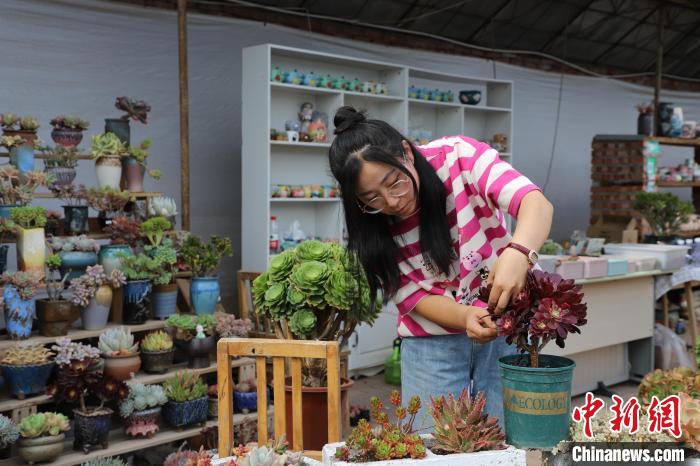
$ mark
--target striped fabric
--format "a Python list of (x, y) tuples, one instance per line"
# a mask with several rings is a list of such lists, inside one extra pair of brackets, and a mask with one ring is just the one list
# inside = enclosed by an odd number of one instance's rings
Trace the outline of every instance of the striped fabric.
[(433, 167), (447, 189), (446, 209), (452, 242), (459, 258), (454, 261), (450, 274), (435, 274), (431, 268), (424, 263), (419, 244), (419, 212), (392, 225), (392, 233), (400, 248), (398, 262), (401, 275), (401, 286), (393, 300), (399, 309), (398, 334), (404, 337), (418, 337), (456, 333), (461, 331), (440, 326), (411, 312), (421, 299), (429, 295), (443, 295), (465, 304), (485, 306), (474, 299), (482, 281), (482, 277), (511, 239), (507, 229), (504, 211), (516, 218), (522, 197), (528, 193), (539, 188), (510, 165), (500, 159), (497, 152), (485, 143), (461, 136), (453, 136), (436, 140), (417, 148)]

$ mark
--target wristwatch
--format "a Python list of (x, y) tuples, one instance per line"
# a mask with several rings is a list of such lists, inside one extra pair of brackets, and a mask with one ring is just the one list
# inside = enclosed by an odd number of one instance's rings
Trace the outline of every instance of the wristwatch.
[(531, 267), (537, 264), (539, 257), (536, 251), (528, 249), (528, 248), (519, 244), (511, 242), (506, 246), (516, 250), (522, 253), (526, 256)]

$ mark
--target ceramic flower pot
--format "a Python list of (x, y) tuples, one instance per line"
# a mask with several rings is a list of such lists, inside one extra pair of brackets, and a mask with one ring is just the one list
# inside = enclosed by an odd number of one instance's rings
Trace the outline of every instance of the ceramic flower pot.
[(28, 396), (39, 394), (43, 394), (55, 363), (52, 361), (44, 364), (28, 365), (0, 365), (0, 369), (2, 369), (2, 373), (11, 394), (19, 399), (23, 399)]
[(37, 272), (43, 277), (44, 272), (45, 252), (45, 237), (43, 228), (36, 228), (30, 229), (18, 228), (17, 239), (17, 258), (19, 270), (26, 271)]
[(60, 270), (62, 275), (67, 274), (68, 276), (68, 280), (73, 280), (79, 277), (85, 273), (88, 266), (96, 265), (98, 261), (97, 253), (93, 251), (89, 252), (83, 251), (62, 251), (58, 253), (61, 259), (61, 265)]
[(92, 297), (87, 307), (81, 310), (81, 319), (84, 330), (97, 330), (106, 327), (108, 320), (112, 301), (113, 293), (112, 289), (107, 285), (102, 285), (97, 291), (94, 297)]
[(481, 92), (477, 90), (465, 90), (459, 92), (459, 99), (462, 104), (469, 105), (477, 105), (481, 100)]
[(3, 129), (3, 136), (10, 136), (8, 137), (16, 136), (20, 136), (27, 144), (32, 146), (38, 137), (36, 131), (37, 130), (15, 130)]
[(151, 311), (150, 307), (151, 301), (151, 294), (152, 286), (150, 280), (136, 280), (127, 282), (123, 289), (123, 323), (132, 325), (145, 323), (151, 316)]
[(129, 120), (125, 120), (120, 118), (106, 118), (105, 121), (105, 133), (110, 132), (114, 133), (121, 141), (124, 144), (128, 146), (130, 145), (130, 124)]
[(212, 277), (193, 277), (190, 286), (190, 297), (192, 306), (197, 314), (213, 314), (219, 299), (220, 293), (220, 288), (218, 276)]
[(163, 407), (163, 415), (168, 423), (177, 428), (181, 428), (188, 425), (197, 424), (203, 425), (206, 422), (208, 409), (208, 397), (206, 395), (198, 399), (182, 402), (168, 401)]
[(157, 319), (166, 319), (171, 315), (177, 313), (177, 306), (176, 308), (178, 291), (177, 284), (174, 283), (166, 285), (153, 285), (153, 307), (154, 317)]
[(120, 381), (125, 381), (130, 379), (132, 375), (137, 373), (141, 366), (141, 361), (140, 354), (138, 351), (132, 354), (113, 356), (103, 354), (104, 362), (104, 375)]
[(71, 302), (67, 300), (54, 301), (50, 301), (46, 299), (36, 300), (36, 315), (38, 320), (40, 335), (50, 337), (67, 335), (67, 332), (73, 322), (78, 318), (79, 314)]
[(208, 415), (209, 419), (214, 419), (218, 418), (218, 397), (210, 396), (208, 400)]
[(134, 255), (131, 249), (128, 245), (122, 244), (118, 244), (116, 245), (102, 245), (100, 249), (98, 261), (103, 267), (106, 275), (110, 275), (114, 269), (118, 269), (121, 268), (122, 259), (118, 257), (119, 254)]
[(143, 370), (148, 373), (164, 373), (169, 370), (173, 363), (175, 349), (173, 348), (168, 350), (149, 352), (142, 349), (141, 356)]
[(64, 187), (69, 186), (73, 182), (76, 177), (76, 169), (69, 167), (51, 167), (53, 168), (48, 168), (44, 171), (54, 176), (55, 181), (53, 183), (54, 186), (59, 186)]
[(234, 391), (234, 412), (241, 413), (246, 413), (253, 412), (257, 411), (257, 391), (248, 392), (244, 392)]
[(160, 417), (161, 407), (157, 405), (157, 407), (139, 411), (134, 411), (130, 416), (125, 419), (125, 431), (127, 435), (134, 437), (143, 436), (149, 438), (153, 437), (159, 430), (158, 422)]
[(214, 350), (216, 346), (216, 340), (214, 336), (210, 336), (205, 338), (194, 338), (189, 341), (188, 348), (189, 361), (188, 366), (190, 368), (205, 368), (210, 366), (210, 355)]
[(68, 128), (54, 128), (51, 133), (51, 137), (54, 142), (67, 148), (74, 147), (78, 145), (82, 141), (83, 135), (82, 131), (80, 130)]
[(144, 181), (145, 167), (133, 157), (126, 157), (122, 159), (122, 167), (126, 182), (126, 189), (131, 192), (143, 192), (144, 188), (143, 181)]
[(9, 245), (0, 245), (0, 274), (4, 273), (7, 269), (7, 253), (9, 249)]
[(23, 145), (14, 147), (11, 150), (13, 156), (11, 159), (13, 165), (15, 165), (21, 174), (25, 174), (30, 171), (33, 171), (35, 167), (34, 147), (30, 145)]
[(108, 448), (108, 439), (111, 422), (112, 410), (108, 408), (103, 408), (98, 411), (93, 413), (87, 414), (78, 409), (73, 409), (74, 417), (74, 426), (75, 434), (73, 446), (74, 450), (82, 450), (86, 455), (94, 447), (100, 446), (104, 449)]
[(68, 234), (78, 234), (87, 233), (89, 230), (89, 224), (88, 220), (89, 212), (87, 206), (63, 206), (64, 212), (64, 226)]
[(9, 286), (4, 289), (3, 294), (5, 305), (5, 315), (6, 327), (9, 338), (13, 340), (21, 340), (29, 338), (31, 333), (33, 320), (35, 313), (35, 302), (33, 299), (25, 300), (21, 299), (20, 295), (14, 287)]
[(20, 438), (18, 441), (18, 448), (17, 453), (20, 458), (30, 465), (41, 462), (50, 462), (57, 458), (63, 453), (64, 449), (65, 434), (62, 433), (55, 436), (43, 436), (35, 438)]
[(13, 208), (20, 207), (17, 205), (0, 205), (0, 218), (10, 219), (11, 215), (10, 213)]
[(122, 173), (121, 158), (118, 156), (102, 156), (95, 162), (98, 187), (103, 188), (108, 187), (116, 189), (120, 189), (120, 182)]

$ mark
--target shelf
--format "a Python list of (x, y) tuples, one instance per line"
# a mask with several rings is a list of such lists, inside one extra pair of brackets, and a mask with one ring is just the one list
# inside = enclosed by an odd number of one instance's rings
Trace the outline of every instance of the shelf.
[[(92, 158), (90, 154), (78, 154), (75, 159), (82, 160), (91, 160)], [(39, 153), (35, 153), (34, 156), (35, 159), (43, 159), (50, 158), (43, 154)], [(0, 157), (8, 157), (11, 155), (10, 154), (6, 152), (2, 152), (1, 154), (0, 152)]]
[(331, 147), (331, 143), (317, 143), (301, 142), (297, 142), (281, 141), (271, 140), (270, 143), (273, 146), (287, 147), (291, 148), (292, 147), (297, 148), (295, 147), (312, 148), (320, 148), (327, 149)]
[(470, 111), (477, 111), (498, 112), (502, 112), (509, 113), (512, 111), (510, 108), (498, 107), (492, 107), (480, 105), (462, 105), (465, 110)]
[(392, 95), (386, 95), (369, 93), (353, 91), (343, 91), (344, 96), (352, 96), (356, 97), (365, 98), (369, 100), (378, 100), (396, 102), (402, 102), (404, 99), (404, 97)]
[[(160, 197), (164, 194), (160, 192), (130, 192), (131, 200), (138, 199), (145, 199), (155, 197)], [(48, 193), (40, 192), (33, 195), (34, 198), (46, 199), (50, 199), (57, 198), (56, 194), (48, 192)]]
[[(215, 360), (209, 367), (197, 369), (187, 369), (187, 363), (174, 364), (165, 374), (149, 374), (142, 372), (135, 375), (133, 380), (146, 384), (150, 384), (161, 383), (173, 376), (179, 371), (186, 370), (193, 372), (198, 375), (203, 375), (217, 372), (217, 364)], [(21, 400), (12, 398), (0, 401), (0, 413), (4, 413), (18, 409), (50, 403), (53, 401), (48, 395), (40, 395)], [(241, 358), (231, 361), (232, 368), (255, 364), (254, 360), (250, 358)]]
[(339, 95), (343, 92), (341, 90), (325, 88), (323, 87), (314, 87), (301, 85), (297, 85), (284, 83), (270, 82), (271, 89), (289, 90), (294, 91), (299, 91), (308, 93), (313, 94), (324, 94)]
[(659, 187), (664, 187), (673, 188), (671, 187), (679, 188), (700, 187), (700, 180), (696, 181), (657, 181), (656, 184)]
[(700, 230), (694, 230), (689, 231), (680, 231), (675, 234), (678, 236), (684, 238), (689, 238), (700, 237)]
[[(68, 331), (67, 337), (74, 341), (79, 340), (97, 337), (104, 332), (108, 328), (124, 326), (130, 329), (132, 333), (139, 332), (162, 329), (165, 327), (165, 320), (150, 320), (145, 323), (138, 325), (128, 325), (109, 323), (105, 328), (97, 330), (72, 329)], [(18, 343), (29, 342), (33, 344), (43, 344), (54, 343), (57, 339), (63, 337), (47, 337), (34, 334), (34, 336), (24, 340), (12, 340), (8, 339), (7, 335), (0, 337), (0, 352)]]
[(653, 137), (648, 138), (657, 142), (661, 145), (681, 146), (692, 147), (700, 147), (700, 138), (683, 138), (661, 137)]
[(340, 202), (342, 198), (270, 198), (270, 202), (293, 203), (316, 203), (321, 202), (319, 203), (330, 202)]
[(433, 107), (440, 107), (457, 108), (464, 107), (461, 104), (452, 102), (442, 102), (410, 98), (406, 100), (408, 100), (409, 104), (413, 104), (417, 105)]

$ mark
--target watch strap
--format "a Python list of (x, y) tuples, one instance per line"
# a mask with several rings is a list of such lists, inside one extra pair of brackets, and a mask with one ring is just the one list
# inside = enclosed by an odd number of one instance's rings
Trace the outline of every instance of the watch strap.
[(528, 262), (530, 265), (534, 265), (533, 260), (532, 262), (531, 255), (532, 251), (526, 247), (517, 243), (513, 242), (511, 242), (505, 247), (509, 247), (514, 249), (524, 254), (527, 258)]

